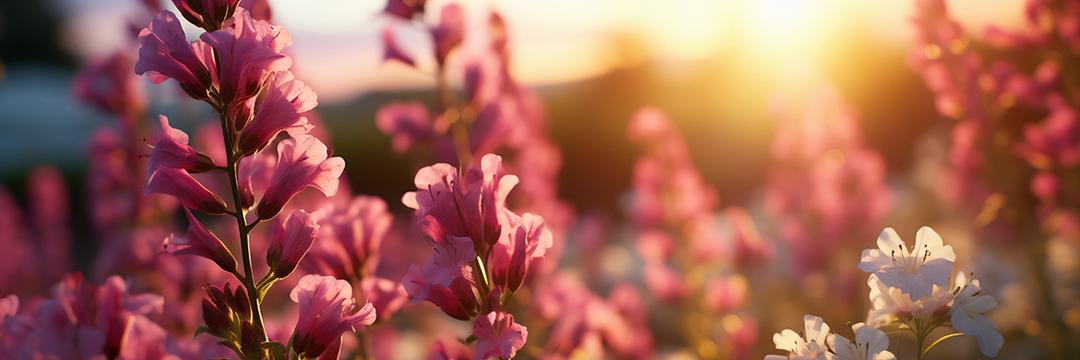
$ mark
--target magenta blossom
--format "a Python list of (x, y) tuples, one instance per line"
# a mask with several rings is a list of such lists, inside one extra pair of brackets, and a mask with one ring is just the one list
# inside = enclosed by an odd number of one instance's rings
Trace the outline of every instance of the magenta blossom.
[(473, 360), (483, 360), (492, 358), (507, 359), (513, 358), (520, 349), (525, 345), (528, 335), (526, 327), (515, 322), (512, 314), (496, 311), (477, 318), (474, 324), (473, 332), (477, 339)]
[(237, 342), (241, 336), (243, 323), (251, 321), (251, 309), (247, 293), (243, 286), (233, 287), (227, 282), (223, 288), (209, 285), (205, 287), (207, 295), (201, 302), (202, 315), (206, 326), (207, 332), (217, 337)]
[(442, 242), (449, 235), (469, 238), (473, 240), (477, 253), (481, 254), (499, 239), (502, 227), (499, 218), (505, 208), (506, 197), (518, 182), (518, 177), (504, 173), (501, 156), (488, 154), (483, 156), (478, 166), (474, 166), (467, 171), (464, 181), (459, 181), (458, 171), (448, 164), (442, 163), (423, 168), (417, 174), (414, 181), (418, 191), (405, 193), (402, 200), (405, 205), (416, 210), (416, 218), (429, 236), (437, 243)]
[(186, 170), (192, 173), (203, 172), (215, 168), (214, 161), (208, 156), (200, 153), (188, 145), (189, 137), (185, 132), (171, 127), (166, 116), (160, 114), (159, 119), (162, 129), (162, 136), (155, 144), (151, 153), (148, 168), (150, 173), (154, 172), (160, 167), (174, 168)]
[(384, 238), (391, 225), (393, 218), (387, 209), (386, 203), (380, 198), (369, 196), (357, 196), (352, 201), (342, 205), (330, 205), (314, 213), (314, 217), (318, 218), (320, 240), (311, 249), (308, 260), (304, 262), (305, 269), (312, 273), (332, 275), (336, 277), (355, 281), (373, 274), (379, 261), (379, 251)]
[(367, 297), (367, 301), (372, 303), (375, 309), (378, 321), (383, 322), (404, 305), (408, 295), (402, 284), (398, 281), (373, 276), (365, 278), (359, 283), (363, 294)]
[(160, 83), (170, 78), (175, 79), (189, 96), (196, 99), (207, 99), (212, 77), (208, 65), (213, 65), (213, 59), (208, 52), (203, 52), (200, 46), (194, 46), (188, 42), (179, 21), (172, 12), (165, 10), (156, 16), (149, 26), (142, 30), (139, 34), (139, 41), (140, 45), (138, 61), (134, 65), (135, 72), (140, 75), (145, 74), (155, 83)]
[(294, 137), (299, 135), (308, 133), (314, 126), (302, 114), (311, 110), (317, 105), (317, 96), (309, 87), (302, 82), (295, 79), (292, 73), (287, 71), (279, 71), (269, 76), (268, 86), (262, 95), (252, 99), (254, 112), (253, 118), (248, 122), (244, 119), (236, 119), (237, 127), (243, 129), (240, 133), (237, 146), (240, 154), (254, 154), (269, 144), (273, 138), (283, 131)]
[(426, 106), (419, 102), (394, 102), (380, 108), (376, 114), (376, 126), (383, 133), (392, 137), (392, 146), (394, 151), (400, 153), (407, 151), (417, 143), (430, 140), (434, 137), (435, 133), (432, 126), (431, 116)]
[(313, 136), (304, 134), (280, 142), (277, 149), (278, 155), (278, 161), (271, 177), (270, 183), (263, 196), (259, 201), (256, 211), (259, 219), (269, 219), (276, 215), (291, 198), (305, 188), (309, 186), (317, 189), (327, 197), (332, 196), (336, 193), (339, 183), (338, 179), (344, 169), (345, 163), (341, 157), (329, 157), (327, 146)]
[(463, 277), (463, 266), (475, 260), (476, 256), (472, 242), (469, 238), (452, 236), (448, 236), (444, 242), (436, 244), (434, 253), (422, 267), (413, 265), (403, 281), (403, 285), (408, 292), (410, 297), (415, 303), (429, 298), (428, 293), (433, 286), (448, 287), (455, 278)]
[(435, 56), (439, 64), (444, 64), (450, 52), (456, 48), (463, 42), (465, 34), (465, 24), (464, 11), (460, 5), (455, 3), (451, 3), (444, 6), (441, 11), (439, 21), (437, 25), (431, 29), (432, 36), (435, 46)]
[(173, 4), (177, 7), (183, 17), (191, 23), (208, 31), (214, 31), (220, 28), (223, 22), (232, 16), (241, 0), (172, 0)]
[(284, 219), (281, 219), (272, 236), (266, 254), (266, 261), (275, 277), (282, 279), (291, 274), (308, 251), (316, 237), (319, 226), (311, 215), (303, 210), (296, 210), (287, 214)]
[(173, 168), (160, 168), (151, 174), (145, 189), (147, 194), (156, 193), (171, 195), (186, 207), (196, 209), (213, 214), (221, 214), (227, 211), (227, 205), (216, 195), (200, 183), (185, 170)]
[(415, 61), (412, 56), (406, 53), (400, 46), (396, 38), (394, 30), (392, 26), (385, 26), (382, 31), (382, 43), (384, 47), (383, 56), (383, 61), (398, 61), (409, 66), (416, 66)]
[(189, 255), (200, 256), (211, 260), (225, 271), (236, 273), (236, 261), (232, 254), (225, 244), (196, 218), (186, 206), (184, 210), (189, 223), (187, 237), (179, 239), (172, 235), (164, 239), (163, 250), (173, 255)]
[(372, 324), (376, 317), (375, 309), (371, 303), (366, 303), (359, 307), (352, 298), (352, 288), (348, 282), (328, 276), (305, 275), (290, 294), (290, 298), (299, 305), (299, 316), (293, 334), (292, 347), (295, 352), (308, 358), (320, 356), (332, 346), (339, 342), (342, 334), (347, 331), (356, 331), (358, 327)]
[(527, 213), (520, 217), (506, 210), (510, 226), (505, 227), (504, 235), (495, 246), (491, 260), (491, 275), (494, 283), (503, 286), (506, 291), (515, 292), (521, 285), (532, 263), (543, 256), (553, 243), (551, 231), (546, 228), (543, 218), (533, 214)]
[(384, 10), (384, 13), (404, 20), (410, 20), (415, 16), (423, 13), (425, 9), (426, 0), (389, 0)]
[(126, 116), (133, 114), (145, 106), (145, 99), (141, 80), (131, 71), (135, 61), (129, 51), (118, 51), (112, 55), (104, 59), (92, 61), (83, 68), (75, 79), (73, 85), (76, 96), (82, 101), (93, 105), (104, 111), (117, 115)]
[(213, 48), (217, 57), (216, 78), (220, 100), (226, 105), (233, 104), (244, 101), (258, 93), (266, 76), (275, 71), (286, 71), (292, 64), (292, 59), (280, 52), (292, 43), (291, 37), (284, 29), (261, 20), (253, 20), (247, 10), (240, 8), (225, 24), (222, 29), (202, 34), (199, 38)]

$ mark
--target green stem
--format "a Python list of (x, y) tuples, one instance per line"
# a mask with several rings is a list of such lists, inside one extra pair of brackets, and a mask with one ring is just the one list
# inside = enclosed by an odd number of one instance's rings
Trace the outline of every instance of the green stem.
[(222, 105), (219, 110), (227, 157), (227, 163), (226, 170), (235, 209), (233, 214), (236, 220), (239, 235), (244, 273), (244, 277), (239, 278), (247, 290), (253, 318), (252, 320), (259, 337), (260, 343), (266, 341), (267, 337), (262, 318), (259, 294), (255, 284), (250, 247), (249, 231), (251, 230), (246, 221), (246, 211), (243, 206), (240, 193), (237, 167), (239, 160), (234, 151), (235, 146), (232, 128), (226, 112)]
[(956, 337), (963, 336), (963, 334), (958, 332), (954, 332), (941, 337), (937, 339), (925, 348), (926, 349), (921, 350), (921, 357), (924, 358), (929, 352), (933, 348), (940, 343), (948, 339)]

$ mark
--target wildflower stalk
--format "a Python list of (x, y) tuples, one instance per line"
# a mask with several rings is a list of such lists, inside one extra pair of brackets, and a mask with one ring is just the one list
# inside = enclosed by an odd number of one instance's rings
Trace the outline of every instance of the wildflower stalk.
[[(243, 206), (239, 189), (239, 183), (237, 167), (239, 159), (236, 155), (231, 122), (223, 106), (217, 104), (214, 109), (219, 112), (227, 159), (226, 171), (234, 206), (234, 216), (236, 220), (240, 242), (244, 276), (237, 279), (245, 285), (251, 306), (252, 321), (260, 342), (268, 341), (262, 318), (260, 293), (255, 284), (250, 247), (249, 232), (259, 220), (248, 226), (246, 219), (246, 211)], [(220, 100), (215, 103), (221, 104)]]

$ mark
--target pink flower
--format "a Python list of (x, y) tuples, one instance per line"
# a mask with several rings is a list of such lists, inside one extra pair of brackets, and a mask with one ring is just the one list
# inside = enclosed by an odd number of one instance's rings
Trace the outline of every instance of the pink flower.
[(438, 339), (433, 343), (426, 359), (429, 360), (467, 360), (473, 358), (473, 350), (468, 346), (455, 339)]
[(292, 63), (292, 59), (280, 52), (292, 43), (291, 36), (280, 27), (270, 24), (265, 21), (252, 19), (247, 10), (240, 8), (225, 24), (222, 29), (202, 34), (199, 38), (213, 48), (217, 57), (216, 78), (218, 82), (218, 90), (221, 100), (227, 105), (247, 100), (258, 93), (265, 77), (272, 72), (288, 70)]
[(290, 298), (299, 304), (299, 317), (293, 333), (293, 351), (306, 357), (316, 357), (322, 355), (330, 346), (339, 341), (342, 334), (347, 331), (355, 331), (359, 326), (372, 324), (376, 318), (376, 313), (372, 304), (368, 302), (359, 307), (352, 298), (352, 288), (348, 282), (328, 276), (307, 275), (300, 279), (299, 284), (291, 291)]
[(356, 281), (372, 274), (378, 264), (381, 245), (393, 219), (392, 215), (388, 212), (386, 203), (380, 198), (369, 196), (357, 196), (350, 202), (343, 205), (330, 205), (312, 214), (319, 219), (319, 241), (313, 246), (303, 267), (312, 273), (332, 275), (338, 278)]
[(272, 10), (269, 4), (269, 0), (240, 0), (240, 6), (249, 11), (252, 17), (257, 20), (271, 21), (272, 17)]
[(266, 255), (267, 264), (275, 276), (280, 279), (288, 277), (296, 267), (310, 248), (316, 237), (319, 226), (311, 215), (303, 210), (296, 210), (287, 214), (278, 224), (270, 240)]
[(415, 61), (412, 56), (408, 54), (399, 46), (392, 26), (385, 26), (382, 31), (382, 43), (384, 47), (383, 56), (383, 61), (389, 62), (392, 61), (398, 61), (409, 66), (415, 66)]
[(403, 283), (411, 298), (415, 303), (426, 299), (429, 288), (434, 285), (447, 287), (454, 279), (462, 276), (462, 268), (477, 258), (471, 239), (463, 237), (448, 236), (444, 241), (435, 245), (434, 253), (422, 267), (412, 266)]
[(544, 256), (553, 243), (551, 231), (546, 228), (543, 218), (533, 214), (527, 213), (520, 217), (506, 210), (510, 225), (505, 227), (504, 235), (496, 245), (490, 261), (491, 275), (494, 283), (503, 286), (506, 291), (513, 292), (520, 287), (533, 261)]
[(455, 273), (446, 275), (451, 279), (447, 285), (427, 280), (428, 274), (415, 265), (409, 269), (402, 283), (414, 303), (425, 300), (439, 307), (444, 313), (458, 320), (466, 321), (478, 313), (478, 303), (473, 291), (474, 279), (472, 281), (471, 268), (466, 267), (457, 269)]
[(748, 289), (748, 283), (745, 277), (737, 274), (727, 276), (720, 276), (711, 280), (706, 284), (705, 291), (705, 304), (711, 309), (716, 312), (725, 313), (733, 310), (742, 307), (746, 300)]
[(220, 28), (223, 22), (227, 19), (231, 17), (239, 4), (241, 0), (172, 0), (173, 3), (181, 13), (183, 17), (191, 23), (208, 31), (214, 31)]
[(145, 100), (141, 81), (132, 71), (135, 60), (129, 51), (118, 51), (104, 59), (92, 61), (81, 71), (75, 79), (73, 85), (76, 96), (82, 101), (93, 105), (104, 111), (114, 114), (124, 116), (130, 115), (145, 105)]
[(211, 260), (224, 270), (228, 272), (236, 272), (236, 261), (232, 254), (225, 244), (196, 218), (186, 206), (184, 209), (189, 225), (186, 239), (178, 239), (172, 234), (164, 240), (163, 250), (174, 255), (189, 255), (200, 256)]
[(511, 314), (503, 312), (492, 312), (476, 319), (473, 330), (473, 334), (477, 339), (473, 360), (483, 360), (492, 358), (509, 359), (513, 358), (520, 349), (525, 345), (528, 335), (526, 327), (514, 322), (514, 318)]
[(148, 169), (151, 174), (161, 167), (182, 169), (194, 173), (202, 172), (212, 169), (215, 165), (213, 160), (208, 156), (198, 152), (189, 145), (189, 137), (185, 132), (171, 127), (166, 116), (160, 114), (159, 119), (163, 134), (154, 146), (150, 156)]
[(278, 145), (278, 162), (271, 177), (271, 181), (263, 196), (259, 201), (256, 211), (259, 219), (269, 219), (276, 215), (291, 198), (305, 188), (309, 186), (317, 189), (327, 197), (332, 196), (336, 193), (339, 182), (338, 178), (344, 170), (345, 162), (341, 157), (329, 157), (327, 146), (313, 136), (303, 134), (292, 138), (281, 141)]
[(455, 3), (451, 3), (444, 6), (441, 11), (439, 21), (437, 25), (431, 29), (432, 36), (435, 46), (435, 57), (439, 64), (443, 64), (451, 51), (461, 44), (464, 39), (465, 25), (464, 12), (460, 5)]
[(473, 240), (478, 253), (482, 254), (499, 239), (501, 232), (500, 216), (505, 206), (506, 197), (519, 180), (516, 176), (506, 174), (502, 166), (502, 157), (492, 154), (483, 155), (479, 165), (469, 169), (463, 182), (459, 180), (457, 170), (449, 164), (442, 163), (423, 168), (418, 171), (414, 181), (418, 191), (404, 194), (402, 201), (405, 205), (416, 210), (416, 218), (424, 229), (425, 233), (437, 243), (442, 242), (447, 235), (466, 237)]
[(204, 57), (208, 54), (197, 50), (195, 46), (189, 44), (178, 20), (172, 12), (165, 10), (156, 16), (149, 25), (139, 33), (139, 57), (134, 66), (135, 73), (148, 76), (153, 83), (160, 83), (170, 78), (175, 79), (189, 96), (196, 99), (204, 99), (208, 97), (207, 91), (210, 86), (212, 77), (207, 64), (213, 64), (212, 58)]
[(317, 98), (315, 93), (304, 83), (295, 79), (292, 73), (287, 71), (281, 71), (272, 74), (267, 87), (263, 95), (252, 99), (254, 112), (253, 118), (248, 122), (244, 119), (236, 119), (238, 128), (242, 128), (237, 144), (239, 153), (245, 155), (254, 154), (268, 145), (273, 138), (283, 131), (294, 137), (307, 133), (314, 127), (302, 114), (311, 110), (317, 105)]
[(426, 0), (389, 0), (384, 10), (384, 13), (404, 20), (411, 20), (416, 15), (421, 14), (425, 11)]
[(383, 133), (392, 137), (392, 146), (395, 152), (401, 153), (407, 151), (416, 143), (429, 140), (434, 136), (434, 132), (431, 121), (431, 117), (427, 108), (423, 103), (415, 102), (394, 102), (380, 108), (376, 114), (376, 126)]
[(199, 182), (183, 169), (169, 168), (160, 168), (151, 174), (145, 189), (147, 194), (156, 193), (171, 195), (186, 207), (195, 209), (212, 214), (221, 214), (226, 212), (228, 208), (222, 200)]
[(360, 283), (361, 290), (366, 297), (368, 301), (372, 303), (375, 309), (378, 321), (386, 321), (394, 313), (403, 306), (408, 296), (401, 282), (379, 277), (371, 276), (363, 279)]

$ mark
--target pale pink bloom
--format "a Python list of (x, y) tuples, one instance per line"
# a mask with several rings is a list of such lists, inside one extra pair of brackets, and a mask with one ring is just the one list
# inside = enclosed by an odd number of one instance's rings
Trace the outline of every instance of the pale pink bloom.
[(313, 273), (332, 275), (338, 278), (356, 281), (373, 274), (378, 265), (381, 246), (393, 220), (385, 202), (380, 198), (361, 195), (344, 204), (329, 205), (312, 214), (319, 222), (319, 240), (310, 250), (307, 261), (303, 263), (306, 270)]
[(236, 272), (236, 261), (229, 249), (220, 239), (207, 228), (185, 206), (184, 210), (189, 224), (186, 238), (177, 238), (172, 233), (164, 241), (163, 250), (173, 255), (189, 255), (200, 256), (211, 260), (222, 269), (228, 272)]
[(292, 73), (287, 71), (280, 71), (270, 75), (267, 87), (261, 95), (251, 100), (254, 113), (251, 120), (237, 119), (237, 128), (242, 128), (237, 143), (239, 153), (246, 155), (255, 153), (266, 147), (280, 132), (287, 132), (292, 138), (307, 133), (314, 127), (303, 114), (313, 109), (317, 104), (317, 96), (309, 87), (302, 82), (295, 79)]
[(313, 136), (303, 134), (280, 142), (277, 149), (278, 157), (278, 162), (271, 177), (270, 183), (257, 206), (256, 213), (260, 219), (269, 219), (276, 215), (291, 198), (306, 187), (312, 187), (318, 190), (328, 197), (333, 196), (337, 191), (339, 183), (338, 179), (345, 167), (345, 161), (339, 157), (329, 157), (327, 146)]
[(392, 138), (392, 146), (395, 152), (401, 153), (408, 150), (417, 143), (428, 141), (434, 137), (431, 117), (426, 106), (419, 102), (394, 102), (381, 107), (376, 114), (376, 125), (379, 130)]
[(303, 210), (294, 210), (278, 221), (271, 236), (266, 254), (266, 263), (276, 278), (282, 279), (288, 277), (298, 265), (310, 248), (316, 238), (319, 227), (314, 217)]
[(238, 103), (258, 94), (266, 76), (272, 72), (287, 70), (292, 64), (291, 58), (281, 53), (283, 49), (292, 43), (291, 37), (283, 28), (270, 24), (265, 21), (253, 19), (247, 10), (239, 8), (220, 30), (201, 34), (200, 39), (215, 50), (217, 65), (215, 75), (221, 100), (227, 105)]
[(340, 337), (347, 331), (355, 331), (362, 326), (370, 325), (376, 320), (376, 313), (372, 303), (357, 304), (352, 297), (352, 288), (348, 282), (328, 276), (305, 275), (291, 292), (290, 298), (299, 305), (299, 316), (293, 334), (292, 345), (295, 352), (306, 357), (316, 357), (321, 355), (332, 345), (340, 342)]
[(383, 28), (381, 35), (382, 37), (382, 43), (384, 47), (383, 56), (383, 61), (385, 62), (398, 61), (409, 66), (415, 66), (415, 61), (412, 56), (405, 52), (400, 46), (397, 40), (392, 26), (387, 26)]
[(425, 233), (437, 243), (444, 241), (444, 237), (451, 236), (467, 237), (474, 242), (478, 253), (482, 253), (498, 240), (501, 233), (502, 226), (499, 219), (505, 206), (506, 198), (509, 193), (518, 182), (518, 177), (505, 173), (500, 155), (488, 154), (482, 157), (480, 161), (466, 172), (464, 182), (460, 179), (457, 171), (452, 165), (441, 163), (420, 169), (414, 181), (418, 191), (406, 193), (402, 200), (405, 205), (416, 210), (415, 217), (424, 229)]
[(932, 291), (929, 295), (919, 298), (913, 298), (910, 294), (902, 292), (899, 288), (889, 286), (882, 282), (876, 274), (870, 274), (867, 283), (870, 289), (869, 296), (872, 306), (868, 313), (867, 322), (875, 327), (886, 324), (896, 318), (903, 320), (914, 318), (926, 320), (938, 315), (947, 309), (947, 305), (954, 298), (949, 288), (934, 285)]
[(191, 23), (208, 31), (214, 31), (220, 28), (223, 22), (232, 16), (241, 0), (172, 0), (173, 4), (177, 7), (183, 17)]
[(104, 59), (93, 60), (82, 69), (74, 80), (73, 85), (75, 94), (78, 99), (109, 113), (124, 116), (129, 116), (145, 106), (145, 98), (141, 81), (132, 71), (135, 60), (129, 51), (121, 50)]
[(155, 193), (166, 194), (174, 197), (184, 206), (213, 214), (222, 214), (228, 210), (227, 205), (218, 197), (183, 169), (169, 168), (160, 168), (151, 174), (144, 191), (148, 194)]
[(526, 327), (515, 322), (512, 314), (496, 311), (477, 318), (473, 328), (473, 334), (477, 339), (473, 360), (484, 360), (493, 358), (510, 359), (525, 345), (528, 335)]
[(646, 284), (656, 297), (666, 302), (676, 302), (686, 298), (689, 294), (689, 290), (688, 285), (684, 282), (686, 276), (662, 263), (646, 263), (643, 276)]
[(879, 249), (868, 249), (863, 251), (859, 267), (863, 271), (875, 274), (887, 286), (894, 287), (916, 299), (930, 296), (934, 287), (946, 287), (956, 258), (951, 246), (944, 245), (939, 235), (930, 228), (924, 226), (918, 230), (914, 248), (906, 248), (898, 234), (891, 228), (884, 229), (878, 238)]
[(712, 279), (705, 285), (705, 305), (712, 310), (721, 313), (732, 311), (742, 307), (746, 300), (749, 288), (746, 278), (738, 274), (734, 274), (729, 276), (720, 276)]
[(506, 209), (508, 222), (504, 228), (503, 235), (495, 246), (489, 260), (489, 270), (493, 283), (499, 285), (506, 291), (515, 292), (522, 284), (533, 262), (544, 256), (553, 243), (553, 237), (551, 231), (545, 227), (543, 218), (533, 214), (527, 213), (520, 217)]
[(470, 268), (466, 267), (459, 269), (454, 275), (448, 275), (451, 279), (448, 285), (430, 282), (421, 268), (414, 265), (409, 270), (402, 283), (414, 303), (425, 300), (437, 306), (447, 315), (459, 320), (467, 321), (479, 312), (479, 306), (473, 288), (475, 282), (472, 277)]
[(207, 99), (208, 95), (207, 91), (210, 86), (212, 79), (211, 71), (207, 65), (213, 65), (212, 59), (200, 58), (206, 54), (198, 54), (195, 48), (187, 40), (179, 21), (171, 11), (164, 10), (154, 18), (150, 25), (139, 33), (139, 57), (134, 66), (135, 72), (140, 75), (144, 74), (155, 83), (160, 83), (170, 78), (175, 79), (186, 93), (194, 99)]
[(953, 328), (966, 335), (975, 337), (981, 352), (986, 356), (993, 357), (997, 355), (1003, 343), (1003, 337), (996, 329), (992, 321), (986, 317), (986, 313), (990, 312), (997, 304), (995, 299), (989, 295), (983, 294), (979, 280), (961, 272), (957, 274), (956, 280), (955, 297), (950, 307), (950, 321)]
[(408, 295), (401, 282), (375, 276), (369, 276), (360, 281), (360, 287), (368, 302), (372, 303), (375, 309), (377, 316), (377, 321), (385, 322), (389, 318), (404, 305), (408, 297)]
[(767, 360), (790, 359), (821, 360), (832, 359), (834, 354), (830, 353), (827, 347), (827, 339), (830, 332), (829, 326), (819, 317), (810, 315), (806, 315), (804, 319), (805, 333), (805, 337), (790, 329), (785, 329), (779, 333), (773, 334), (773, 340), (777, 349), (790, 352), (788, 356), (769, 355), (764, 358)]
[(436, 59), (439, 64), (444, 64), (450, 52), (456, 48), (463, 42), (465, 34), (465, 24), (464, 11), (460, 5), (455, 3), (451, 3), (444, 6), (441, 10), (438, 23), (431, 30), (432, 37), (434, 42), (434, 51)]
[(148, 172), (152, 174), (161, 167), (182, 169), (192, 173), (197, 173), (212, 170), (215, 166), (213, 159), (197, 151), (189, 145), (189, 136), (183, 131), (170, 126), (168, 118), (164, 115), (159, 115), (159, 120), (162, 130), (161, 138), (153, 145), (153, 149), (150, 154)]

